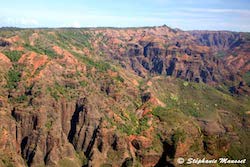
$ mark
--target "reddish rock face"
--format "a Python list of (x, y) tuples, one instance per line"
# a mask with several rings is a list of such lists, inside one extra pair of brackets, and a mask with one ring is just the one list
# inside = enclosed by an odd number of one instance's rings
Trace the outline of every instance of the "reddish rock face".
[(245, 114), (245, 110), (250, 111), (248, 100), (249, 87), (242, 76), (249, 71), (249, 41), (247, 33), (198, 31), (186, 32), (164, 26), (151, 28), (117, 29), (108, 28), (98, 29), (47, 29), (15, 30), (14, 36), (7, 38), (0, 37), (0, 166), (87, 166), (175, 166), (177, 157), (200, 156), (216, 157), (220, 155), (230, 154), (232, 143), (240, 143), (245, 147), (247, 133), (245, 129), (249, 126), (249, 113)]
[(5, 70), (11, 67), (11, 62), (4, 54), (0, 53), (0, 63), (1, 67), (0, 68), (3, 70)]
[[(236, 72), (244, 72), (249, 71), (248, 66), (249, 52), (245, 48), (249, 48), (249, 42), (244, 33), (224, 32), (196, 31), (187, 32), (179, 31), (174, 31), (166, 27), (156, 27), (158, 28), (153, 28), (149, 31), (143, 31), (139, 29), (134, 31), (126, 30), (100, 30), (104, 35), (106, 46), (99, 46), (101, 50), (108, 54), (113, 58), (119, 60), (121, 64), (126, 64), (127, 68), (130, 68), (135, 71), (138, 75), (143, 77), (147, 76), (147, 73), (171, 76), (178, 78), (184, 79), (188, 81), (201, 82), (213, 84), (227, 81), (231, 81), (238, 77)], [(230, 58), (229, 54), (238, 54), (239, 56), (235, 58)], [(223, 58), (218, 57), (219, 53), (223, 54)], [(119, 40), (114, 40), (118, 38)]]

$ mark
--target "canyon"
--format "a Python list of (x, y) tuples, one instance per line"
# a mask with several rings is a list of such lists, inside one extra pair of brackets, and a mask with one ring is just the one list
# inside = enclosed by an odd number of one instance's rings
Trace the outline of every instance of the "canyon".
[(205, 158), (210, 159), (224, 157), (231, 159), (249, 159), (250, 95), (250, 33), (244, 32), (216, 31), (185, 31), (178, 29), (174, 29), (165, 25), (156, 27), (122, 28), (39, 28), (35, 29), (5, 28), (0, 28), (0, 166), (30, 167), (53, 166), (65, 167), (70, 166), (130, 167), (135, 166), (178, 166), (177, 158)]

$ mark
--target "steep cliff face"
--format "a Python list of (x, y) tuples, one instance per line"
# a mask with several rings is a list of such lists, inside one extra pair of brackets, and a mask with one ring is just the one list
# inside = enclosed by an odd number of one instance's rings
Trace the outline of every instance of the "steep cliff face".
[[(245, 34), (230, 32), (218, 32), (200, 31), (186, 32), (173, 30), (167, 27), (155, 27), (148, 31), (137, 29), (133, 31), (129, 30), (99, 30), (98, 33), (104, 34), (97, 40), (104, 44), (100, 46), (100, 50), (109, 55), (114, 59), (117, 59), (122, 65), (133, 69), (139, 76), (146, 77), (148, 73), (153, 74), (171, 76), (189, 81), (201, 82), (213, 84), (220, 83), (224, 81), (233, 82), (240, 79), (237, 73), (240, 72), (246, 72), (248, 67), (248, 58), (246, 58), (249, 53), (246, 49), (239, 49), (239, 48), (249, 48), (248, 41)], [(237, 65), (237, 70), (232, 66), (234, 61), (229, 55), (239, 54), (235, 61), (242, 63)]]
[(242, 37), (240, 33), (230, 32), (224, 31), (220, 32), (212, 31), (191, 31), (190, 34), (191, 34), (196, 38), (197, 42), (201, 44), (202, 45), (212, 47), (213, 49), (220, 50), (227, 50), (232, 49), (239, 46), (243, 43), (244, 43)]
[(215, 55), (222, 57), (226, 62), (228, 67), (229, 66), (234, 67), (234, 71), (235, 69), (237, 70), (244, 73), (248, 72), (250, 70), (249, 65), (249, 50), (250, 42), (249, 33), (245, 33), (225, 32), (220, 32), (200, 31), (193, 31), (189, 33), (191, 34), (196, 38), (198, 43), (202, 45), (211, 47)]
[(142, 74), (146, 70), (151, 73), (161, 75), (171, 76), (189, 81), (201, 82), (208, 83), (216, 83), (221, 82), (224, 80), (230, 80), (230, 76), (234, 75), (225, 65), (224, 67), (223, 61), (205, 52), (198, 50), (190, 49), (189, 47), (185, 48), (180, 47), (166, 48), (166, 49), (161, 47), (156, 43), (151, 42), (142, 47), (137, 46), (129, 47), (129, 51), (127, 54), (128, 57), (133, 57), (129, 60), (131, 60), (132, 67), (138, 74)]
[[(250, 156), (247, 150), (249, 141), (247, 128), (249, 128), (249, 86), (244, 75), (249, 69), (249, 48), (247, 34), (243, 33), (219, 32), (185, 32), (164, 26), (148, 28), (122, 29), (16, 29), (12, 31), (1, 29), (0, 41), (0, 166), (133, 166), (177, 166), (176, 158), (202, 155), (214, 158), (224, 155), (232, 157)], [(216, 54), (222, 50), (226, 53), (223, 58)]]

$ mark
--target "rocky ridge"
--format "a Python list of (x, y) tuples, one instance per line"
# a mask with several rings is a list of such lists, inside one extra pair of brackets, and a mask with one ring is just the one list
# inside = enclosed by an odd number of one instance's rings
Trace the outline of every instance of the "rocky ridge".
[[(249, 71), (249, 44), (248, 33), (220, 32), (187, 32), (163, 26), (162, 27), (121, 29), (105, 28), (101, 29), (2, 29), (0, 34), (0, 82), (1, 86), (0, 93), (0, 166), (153, 166), (176, 166), (176, 157), (203, 156), (215, 158), (225, 154), (231, 157), (250, 156), (247, 150), (249, 121), (249, 87), (246, 80), (243, 76)], [(238, 150), (243, 154), (237, 154)]]

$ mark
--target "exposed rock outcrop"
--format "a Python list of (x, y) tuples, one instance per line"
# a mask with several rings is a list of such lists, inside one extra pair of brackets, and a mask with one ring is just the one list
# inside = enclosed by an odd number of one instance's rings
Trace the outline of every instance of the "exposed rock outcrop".
[[(34, 29), (22, 31), (14, 29), (12, 38), (0, 38), (0, 166), (77, 166), (120, 166), (127, 167), (140, 165), (145, 166), (176, 166), (176, 157), (203, 156), (213, 158), (223, 154), (238, 157), (237, 153), (241, 151), (243, 156), (247, 156), (247, 139), (249, 123), (249, 97), (244, 95), (250, 91), (246, 78), (243, 82), (243, 75), (249, 71), (249, 38), (247, 33), (198, 31), (187, 32), (165, 26), (160, 27), (117, 29), (108, 28), (92, 29)], [(234, 149), (232, 143), (238, 145)], [(25, 34), (26, 39), (22, 39)]]

